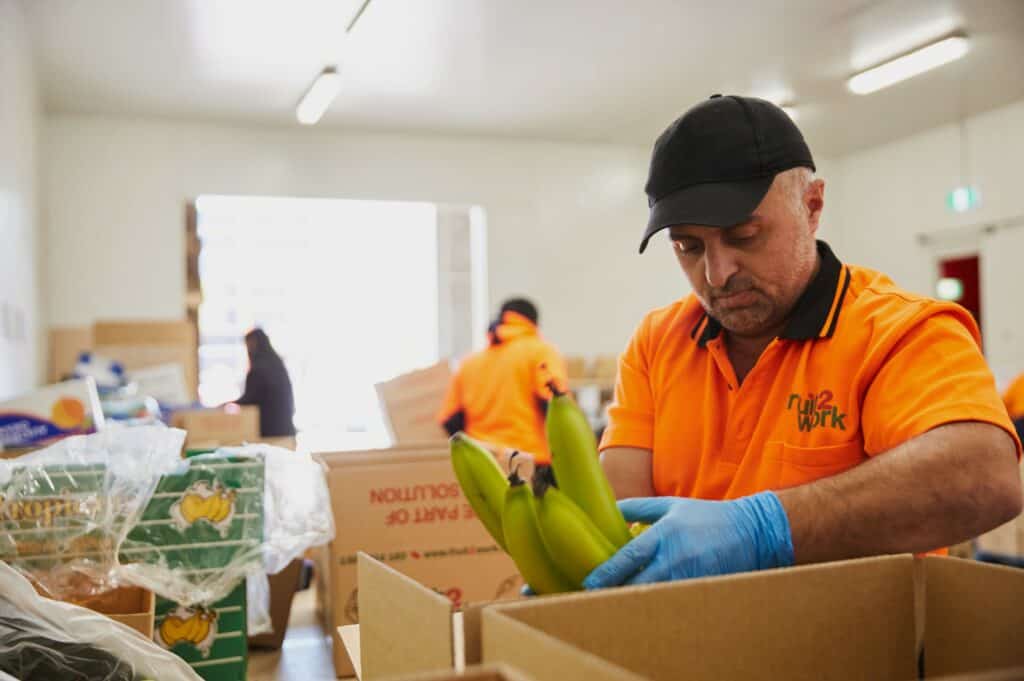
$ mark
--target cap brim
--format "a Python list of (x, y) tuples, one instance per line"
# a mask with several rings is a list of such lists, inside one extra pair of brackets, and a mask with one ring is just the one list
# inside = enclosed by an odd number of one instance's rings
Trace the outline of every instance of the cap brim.
[(746, 222), (765, 196), (773, 181), (773, 175), (744, 181), (708, 183), (689, 186), (670, 194), (658, 201), (651, 207), (649, 221), (638, 252), (643, 253), (651, 236), (666, 228), (677, 225), (696, 225), (718, 227), (729, 227)]

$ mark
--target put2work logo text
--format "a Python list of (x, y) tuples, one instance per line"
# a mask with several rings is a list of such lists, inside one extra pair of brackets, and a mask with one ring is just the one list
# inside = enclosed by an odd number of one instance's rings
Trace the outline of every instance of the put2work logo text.
[(845, 431), (845, 422), (846, 414), (833, 402), (834, 396), (833, 391), (825, 389), (817, 393), (811, 392), (805, 394), (793, 393), (788, 396), (786, 408), (788, 412), (795, 410), (798, 428), (802, 432), (808, 432), (816, 428), (831, 428)]

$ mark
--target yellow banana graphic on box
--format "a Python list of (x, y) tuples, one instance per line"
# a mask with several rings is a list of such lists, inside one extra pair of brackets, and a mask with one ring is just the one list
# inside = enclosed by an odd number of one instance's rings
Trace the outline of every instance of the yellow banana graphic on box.
[(505, 494), (509, 486), (505, 476), (491, 452), (460, 431), (450, 438), (451, 461), (457, 479), (464, 494), (478, 517), (499, 546), (503, 549), (507, 550), (501, 515), (505, 499)]
[(205, 657), (209, 655), (210, 649), (217, 634), (217, 626), (216, 621), (218, 616), (215, 611), (203, 607), (193, 608), (187, 608), (180, 606), (172, 612), (167, 614), (156, 631), (154, 638), (165, 648), (170, 649), (179, 643), (190, 643)]
[(554, 394), (548, 405), (546, 419), (546, 432), (551, 455), (552, 466), (558, 486), (593, 522), (600, 531), (615, 548), (620, 548), (632, 539), (626, 523), (616, 503), (615, 495), (601, 467), (594, 433), (585, 416), (569, 395), (561, 393), (552, 382), (549, 387)]
[(237, 491), (225, 489), (218, 481), (212, 485), (206, 480), (198, 480), (190, 485), (171, 507), (169, 512), (179, 530), (185, 530), (201, 520), (205, 521), (219, 531), (222, 536), (227, 536), (234, 515)]
[(502, 525), (508, 553), (512, 558), (524, 579), (534, 592), (540, 595), (573, 591), (573, 585), (557, 566), (545, 547), (540, 532), (534, 496), (532, 491), (519, 476), (516, 470), (508, 478), (510, 484), (506, 492), (502, 516)]
[(543, 543), (554, 563), (569, 580), (574, 589), (581, 589), (583, 580), (595, 568), (607, 560), (615, 553), (616, 549), (585, 513), (564, 493), (553, 485), (549, 471), (544, 467), (539, 467), (534, 475), (534, 490), (537, 500), (537, 517)]

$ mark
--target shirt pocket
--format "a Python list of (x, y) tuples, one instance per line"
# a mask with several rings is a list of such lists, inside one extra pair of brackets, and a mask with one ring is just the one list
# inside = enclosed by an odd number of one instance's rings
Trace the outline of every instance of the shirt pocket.
[(793, 487), (836, 475), (849, 469), (867, 460), (862, 443), (858, 441), (819, 447), (801, 447), (778, 441), (767, 443), (765, 456), (773, 465), (768, 465), (769, 470), (774, 468), (778, 478), (778, 488)]

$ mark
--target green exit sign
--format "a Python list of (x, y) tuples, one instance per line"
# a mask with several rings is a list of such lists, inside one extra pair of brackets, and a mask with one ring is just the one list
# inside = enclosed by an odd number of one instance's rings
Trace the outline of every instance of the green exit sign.
[(954, 212), (962, 213), (977, 207), (980, 203), (980, 195), (977, 189), (973, 187), (962, 186), (954, 189), (947, 194), (946, 202), (949, 209)]

